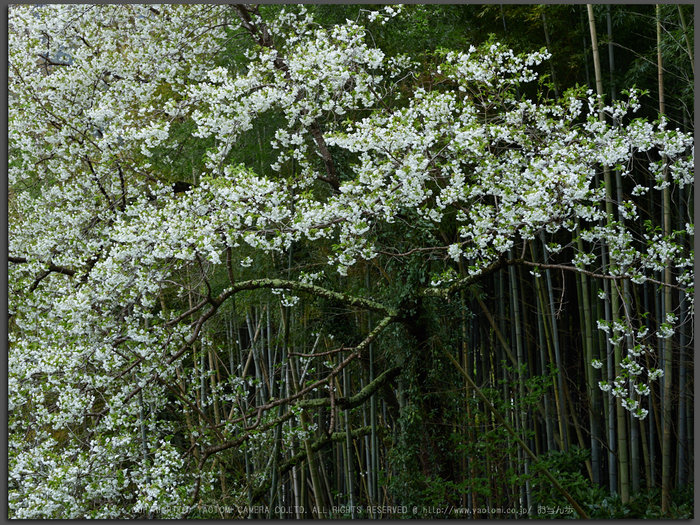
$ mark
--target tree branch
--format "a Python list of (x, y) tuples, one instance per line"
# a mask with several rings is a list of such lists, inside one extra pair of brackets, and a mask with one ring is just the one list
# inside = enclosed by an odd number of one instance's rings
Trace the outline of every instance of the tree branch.
[(394, 309), (388, 307), (378, 302), (365, 298), (353, 296), (345, 293), (332, 291), (319, 286), (295, 281), (279, 279), (254, 279), (237, 283), (214, 299), (216, 303), (220, 304), (232, 295), (245, 290), (264, 289), (281, 289), (307, 293), (328, 299), (335, 300), (352, 307), (362, 308), (381, 313), (388, 316), (395, 317), (398, 312)]
[[(611, 275), (601, 274), (573, 266), (554, 264), (548, 264), (536, 263), (522, 259), (515, 259), (507, 262), (509, 264), (517, 264), (546, 269), (557, 269), (577, 272), (596, 278), (606, 279), (616, 281), (623, 279), (630, 279), (634, 276), (628, 274), (620, 275)], [(682, 291), (686, 291), (686, 288), (671, 284), (662, 282), (646, 276), (642, 277), (647, 281), (661, 286), (673, 288)]]
[[(53, 264), (54, 263), (48, 263), (48, 271), (58, 273), (70, 276), (74, 276), (76, 272), (74, 270)], [(30, 262), (26, 258), (22, 257), (18, 257), (8, 256), (8, 261), (17, 264), (22, 264)]]
[[(401, 373), (403, 367), (397, 366), (386, 371), (379, 376), (354, 396), (335, 399), (335, 405), (343, 409), (351, 409), (361, 405), (375, 393), (379, 388), (393, 379)], [(324, 406), (330, 406), (331, 402), (331, 398), (322, 398), (318, 399), (302, 400), (296, 405), (303, 408), (316, 408)]]

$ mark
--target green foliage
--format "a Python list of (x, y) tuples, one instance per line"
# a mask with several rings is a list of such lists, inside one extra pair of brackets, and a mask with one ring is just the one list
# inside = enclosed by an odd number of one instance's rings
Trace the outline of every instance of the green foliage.
[(669, 513), (665, 514), (661, 511), (661, 493), (659, 489), (646, 490), (632, 496), (628, 503), (622, 503), (620, 496), (616, 493), (610, 494), (601, 487), (590, 487), (587, 493), (581, 494), (581, 502), (587, 506), (591, 519), (692, 519), (694, 515), (694, 488), (692, 484), (672, 492)]
[[(562, 451), (549, 451), (545, 457), (541, 459), (540, 463), (532, 466), (533, 473), (538, 473), (544, 467), (553, 473), (577, 502), (584, 501), (591, 487), (590, 483), (585, 472), (585, 461), (589, 459), (591, 452), (587, 449), (583, 449), (575, 445), (571, 445), (568, 452)], [(560, 493), (551, 490), (551, 483), (543, 476), (537, 476), (533, 493), (539, 504), (550, 507), (565, 507), (570, 504)]]
[[(676, 490), (671, 495), (672, 501), (668, 515), (661, 512), (661, 494), (658, 488), (646, 489), (633, 495), (628, 503), (623, 503), (618, 492), (610, 493), (606, 488), (592, 483), (586, 474), (585, 463), (590, 457), (590, 451), (574, 445), (567, 451), (550, 451), (542, 460), (540, 465), (532, 467), (535, 473), (544, 466), (554, 474), (571, 495), (586, 511), (591, 519), (691, 519), (694, 515), (694, 486), (691, 484)], [(551, 490), (551, 485), (545, 477), (535, 475), (536, 482), (534, 493), (539, 506), (561, 510), (570, 504), (559, 494)], [(540, 514), (532, 517), (544, 519), (562, 517), (562, 515)]]

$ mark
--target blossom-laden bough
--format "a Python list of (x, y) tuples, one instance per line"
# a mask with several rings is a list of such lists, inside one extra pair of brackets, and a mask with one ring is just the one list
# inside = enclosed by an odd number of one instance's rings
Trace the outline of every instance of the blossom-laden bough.
[[(607, 279), (644, 281), (669, 264), (680, 270), (676, 285), (692, 296), (692, 259), (682, 259), (677, 240), (693, 233), (693, 224), (665, 239), (653, 230), (640, 235), (607, 218), (596, 173), (603, 166), (619, 169), (634, 191), (616, 206), (624, 217), (635, 217), (638, 195), (693, 183), (692, 137), (633, 117), (641, 94), (634, 91), (605, 110), (610, 123), (598, 121), (598, 98), (582, 89), (569, 90), (558, 102), (517, 97), (519, 87), (538, 79), (537, 66), (549, 56), (545, 50), (519, 56), (499, 44), (444, 53), (430, 89), (413, 86), (419, 65), (405, 57), (389, 57), (373, 46), (361, 20), (324, 29), (303, 6), (287, 6), (268, 19), (254, 6), (194, 5), (52, 5), (10, 7), (9, 30), (9, 504), (14, 517), (127, 517), (143, 511), (174, 518), (202, 499), (218, 473), (205, 462), (230, 449), (245, 446), (247, 455), (273, 445), (275, 430), (293, 417), (323, 405), (354, 406), (338, 396), (336, 377), (413, 308), (417, 297), (446, 301), (490, 272), (515, 264), (584, 272)], [(282, 312), (289, 312), (301, 297), (329, 300), (359, 315), (378, 314), (382, 320), (353, 343), (345, 340), (321, 377), (306, 385), (295, 377), (297, 389), (268, 387), (266, 399), (248, 394), (262, 389), (232, 369), (203, 398), (204, 370), (219, 370), (218, 365), (198, 367), (192, 356), (205, 356), (212, 324), (229, 313), (236, 298), (266, 290), (282, 295)], [(401, 262), (418, 252), (443, 267), (398, 300), (351, 285), (378, 256)], [(647, 413), (629, 393), (648, 393), (646, 381), (659, 374), (637, 359), (646, 349), (640, 315), (630, 312), (615, 329), (629, 353), (613, 388), (628, 409), (642, 417)], [(552, 235), (561, 231), (609, 247), (607, 263), (584, 251), (558, 265), (527, 260), (525, 247), (542, 232)], [(276, 123), (268, 165), (240, 165), (235, 148), (262, 119)], [(187, 192), (172, 191), (183, 160), (178, 151), (188, 140), (206, 144)], [(267, 260), (283, 261), (300, 246), (314, 247), (316, 273), (292, 275), (282, 263), (275, 272)], [(361, 404), (400, 374), (400, 366), (383, 375), (355, 399)], [(393, 244), (392, 228), (396, 223), (422, 229), (424, 235)], [(242, 36), (244, 53), (235, 66), (221, 59)], [(659, 179), (653, 188), (635, 182), (639, 163)], [(188, 414), (185, 427), (160, 416), (170, 406)], [(370, 12), (366, 20), (386, 22), (399, 11)], [(305, 396), (319, 388), (330, 393), (316, 404)], [(671, 313), (660, 337), (669, 337), (677, 320)], [(174, 445), (173, 433), (182, 433), (185, 454)], [(257, 484), (269, 484), (269, 472), (261, 470)], [(552, 243), (551, 256), (563, 248)]]

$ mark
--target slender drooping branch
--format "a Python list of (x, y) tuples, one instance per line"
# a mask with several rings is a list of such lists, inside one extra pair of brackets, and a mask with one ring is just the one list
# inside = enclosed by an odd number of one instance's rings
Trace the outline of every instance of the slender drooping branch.
[[(637, 276), (628, 274), (612, 275), (598, 273), (578, 267), (558, 264), (549, 264), (537, 263), (521, 259), (515, 259), (506, 262), (509, 264), (519, 264), (544, 269), (555, 269), (575, 272), (596, 278), (611, 280), (616, 281), (626, 279), (630, 279)], [(667, 287), (682, 291), (686, 291), (686, 288), (671, 283), (667, 283), (645, 276), (644, 275), (644, 280), (658, 285), (663, 287)]]
[(678, 4), (677, 6), (682, 27), (687, 46), (686, 50), (688, 54), (690, 61), (691, 69), (694, 76), (694, 66), (693, 45), (692, 47), (687, 27), (681, 4)]

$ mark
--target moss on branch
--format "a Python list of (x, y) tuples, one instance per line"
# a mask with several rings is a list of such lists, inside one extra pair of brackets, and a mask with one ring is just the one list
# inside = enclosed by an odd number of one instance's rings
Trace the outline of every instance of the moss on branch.
[(376, 301), (339, 292), (335, 292), (316, 285), (295, 281), (279, 279), (254, 279), (236, 283), (221, 294), (214, 300), (219, 304), (232, 295), (244, 290), (265, 289), (280, 289), (306, 293), (341, 302), (346, 305), (353, 307), (362, 308), (382, 313), (391, 316), (395, 316), (398, 312)]
[[(370, 398), (372, 394), (387, 382), (391, 380), (401, 373), (402, 367), (394, 367), (384, 372), (354, 396), (341, 398), (334, 400), (337, 407), (344, 409), (351, 409), (361, 405)], [(330, 406), (331, 398), (321, 398), (319, 399), (304, 400), (297, 403), (297, 406), (304, 408), (316, 408), (324, 406)]]

